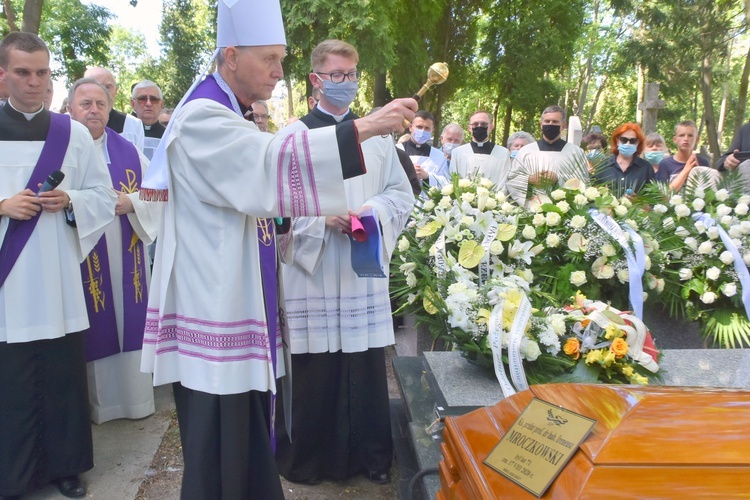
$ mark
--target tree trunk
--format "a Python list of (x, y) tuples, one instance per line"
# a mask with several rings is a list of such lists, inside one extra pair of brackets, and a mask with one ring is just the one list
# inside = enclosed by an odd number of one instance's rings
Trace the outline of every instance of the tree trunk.
[(731, 38), (727, 49), (727, 66), (726, 70), (727, 74), (723, 87), (723, 93), (720, 110), (720, 115), (717, 130), (717, 135), (718, 143), (721, 144), (723, 135), (727, 104), (729, 93), (729, 75), (731, 71), (731, 56), (733, 43)]
[(511, 100), (509, 101), (506, 107), (504, 119), (504, 126), (503, 139), (502, 144), (506, 144), (510, 135), (510, 130), (512, 115), (513, 108)]
[(745, 120), (744, 117), (746, 108), (748, 87), (748, 81), (750, 78), (750, 48), (749, 46), (744, 65), (739, 87), (737, 104), (735, 112), (735, 117), (733, 129), (733, 137), (737, 134), (740, 128), (743, 124)]
[(9, 31), (13, 32), (14, 31), (19, 31), (16, 23), (16, 19), (15, 12), (12, 5), (11, 0), (3, 0), (3, 4), (4, 8), (5, 16), (9, 26)]
[(605, 87), (608, 80), (608, 74), (603, 79), (601, 83), (598, 87), (585, 125), (583, 128), (584, 132), (589, 132), (592, 125), (601, 95)]
[[(287, 87), (287, 91), (288, 91), (287, 95), (288, 103), (287, 101), (288, 108), (287, 119), (294, 115), (294, 107), (293, 90), (290, 76), (287, 74), (284, 79)], [(279, 129), (283, 128), (283, 124), (277, 124)]]
[(712, 69), (710, 59), (708, 54), (704, 54), (702, 61), (700, 82), (703, 98), (704, 116), (710, 151), (712, 155), (712, 161), (720, 157), (720, 150), (717, 138), (716, 121), (711, 97), (712, 73)]
[(26, 0), (24, 7), (21, 31), (36, 34), (38, 34), (40, 26), (42, 10), (44, 0)]
[[(637, 69), (637, 73), (638, 72), (637, 105), (643, 102), (644, 98), (645, 84), (645, 75), (643, 67), (639, 64)], [(643, 116), (642, 110), (641, 110), (636, 107), (636, 123), (641, 124)]]
[(374, 76), (374, 88), (373, 103), (373, 107), (385, 106), (387, 97), (386, 94), (386, 76), (385, 72), (377, 72)]

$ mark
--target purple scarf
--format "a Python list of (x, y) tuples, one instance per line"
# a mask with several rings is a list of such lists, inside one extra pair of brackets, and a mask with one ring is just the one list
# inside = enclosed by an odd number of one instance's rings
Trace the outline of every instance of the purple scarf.
[[(119, 342), (114, 306), (106, 237), (102, 237), (82, 265), (82, 270), (90, 327), (86, 332), (86, 347), (87, 361), (97, 360), (121, 352)], [(122, 288), (124, 319), (122, 352), (140, 350), (142, 346), (148, 297), (146, 286), (146, 256), (143, 243), (135, 233), (126, 215), (120, 215), (122, 243)], [(137, 192), (141, 179), (140, 159), (136, 148), (114, 131), (107, 128), (107, 150), (111, 161), (109, 169), (114, 189), (119, 192), (128, 193)]]
[[(44, 182), (50, 173), (61, 168), (68, 146), (70, 139), (71, 122), (69, 116), (56, 113), (50, 113), (50, 124), (45, 143), (31, 176), (25, 188), (36, 192), (39, 184)], [(0, 249), (0, 287), (2, 287), (9, 274), (34, 230), (37, 223), (43, 211), (40, 211), (30, 219), (24, 220), (10, 219), (9, 224)]]

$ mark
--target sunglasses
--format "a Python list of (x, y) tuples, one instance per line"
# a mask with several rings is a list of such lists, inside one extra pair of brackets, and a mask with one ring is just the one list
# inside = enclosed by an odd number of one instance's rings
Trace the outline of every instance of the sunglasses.
[(618, 138), (619, 143), (624, 145), (629, 143), (635, 145), (637, 145), (639, 141), (637, 137), (631, 138), (627, 138), (622, 136)]
[(161, 102), (161, 98), (156, 96), (144, 95), (140, 95), (135, 98), (135, 100), (141, 104), (145, 103), (150, 100), (151, 102), (152, 103), (157, 104)]

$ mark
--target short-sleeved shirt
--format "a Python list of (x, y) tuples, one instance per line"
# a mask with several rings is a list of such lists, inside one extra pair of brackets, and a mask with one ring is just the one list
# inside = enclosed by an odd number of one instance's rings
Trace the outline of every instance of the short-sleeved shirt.
[[(664, 182), (669, 182), (672, 177), (673, 176), (681, 172), (686, 163), (677, 161), (674, 157), (667, 157), (660, 162), (658, 170), (656, 173), (656, 180)], [(697, 156), (698, 164), (700, 166), (710, 166), (710, 161), (706, 158), (701, 156)]]
[(648, 161), (638, 156), (634, 156), (629, 167), (623, 172), (616, 160), (616, 155), (613, 155), (598, 168), (594, 178), (595, 184), (603, 184), (607, 185), (615, 196), (624, 196), (629, 188), (635, 194), (646, 184), (655, 178), (653, 168)]

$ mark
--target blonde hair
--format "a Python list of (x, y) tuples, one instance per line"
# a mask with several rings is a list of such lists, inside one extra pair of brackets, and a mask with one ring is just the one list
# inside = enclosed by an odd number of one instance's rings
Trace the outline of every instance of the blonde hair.
[(339, 55), (343, 57), (353, 59), (355, 63), (359, 63), (359, 56), (357, 50), (351, 45), (345, 41), (334, 39), (329, 39), (318, 44), (313, 50), (311, 56), (311, 63), (313, 71), (314, 71), (325, 63), (329, 54)]

